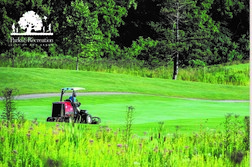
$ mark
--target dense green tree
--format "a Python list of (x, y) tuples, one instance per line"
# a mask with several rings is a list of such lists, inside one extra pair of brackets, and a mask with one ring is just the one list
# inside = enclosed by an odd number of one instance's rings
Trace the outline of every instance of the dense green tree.
[(235, 60), (248, 59), (249, 55), (249, 0), (214, 0), (209, 11), (209, 15), (217, 22), (220, 24), (220, 38), (218, 43), (224, 43), (225, 45), (221, 45), (222, 49), (226, 50), (224, 53), (220, 51), (217, 53), (224, 59), (222, 62), (230, 61)]
[[(163, 16), (164, 20), (163, 24), (158, 24), (164, 27), (168, 27), (166, 28), (162, 28), (161, 32), (162, 31), (166, 31), (169, 33), (164, 33), (165, 35), (165, 40), (170, 41), (171, 41), (171, 45), (174, 45), (171, 47), (175, 47), (173, 51), (174, 51), (173, 56), (172, 54), (173, 60), (174, 70), (173, 75), (173, 79), (176, 80), (178, 73), (179, 59), (179, 55), (180, 51), (182, 48), (181, 44), (180, 39), (181, 34), (185, 34), (184, 30), (180, 30), (180, 23), (186, 21), (188, 8), (192, 7), (191, 6), (191, 3), (186, 0), (167, 0), (162, 3), (161, 14)], [(161, 29), (157, 29), (158, 32)]]
[(96, 55), (99, 51), (99, 46), (97, 43), (101, 42), (103, 37), (101, 31), (99, 30), (98, 23), (99, 23), (97, 14), (96, 13), (92, 13), (90, 12), (88, 3), (83, 3), (83, 1), (79, 0), (75, 0), (75, 2), (72, 2), (71, 5), (66, 7), (63, 13), (64, 14), (66, 15), (66, 21), (63, 26), (62, 29), (66, 29), (65, 32), (67, 29), (67, 34), (64, 34), (65, 47), (68, 48), (68, 53), (69, 51), (71, 55), (76, 55), (77, 59), (76, 70), (78, 70), (78, 60), (79, 56), (83, 55), (83, 57), (87, 57), (85, 56), (91, 57)]
[[(73, 2), (66, 2), (62, 1), (52, 0), (51, 5), (51, 12), (50, 16), (52, 23), (54, 26), (53, 30), (55, 34), (55, 42), (60, 49), (51, 49), (60, 52), (61, 49), (63, 54), (69, 54), (71, 55), (76, 54), (76, 50), (80, 51), (82, 57), (96, 58), (103, 57), (111, 57), (118, 52), (118, 48), (115, 43), (110, 39), (119, 35), (117, 29), (123, 23), (122, 19), (127, 13), (126, 7), (119, 5), (112, 0), (98, 1), (100, 0), (88, 1), (80, 1), (73, 6)], [(86, 40), (85, 44), (82, 48), (71, 41), (77, 40), (75, 37), (77, 34), (80, 40)], [(81, 11), (81, 4), (79, 3), (84, 3), (89, 11), (88, 15)], [(85, 28), (86, 24), (90, 24), (89, 28)], [(79, 12), (73, 11), (78, 8)], [(86, 20), (86, 23), (83, 22), (82, 20)], [(73, 24), (78, 23), (75, 25)]]
[(156, 33), (149, 24), (152, 20), (153, 21), (159, 22), (159, 18), (160, 6), (157, 5), (159, 1), (153, 0), (136, 0), (137, 6), (133, 7), (133, 6), (128, 9), (127, 16), (123, 18), (124, 24), (118, 28), (120, 36), (112, 39), (121, 47), (130, 47), (134, 41), (138, 40), (140, 36), (141, 37), (146, 38), (150, 37), (151, 39), (155, 40), (158, 34), (156, 34)]
[(219, 30), (219, 25), (208, 15), (208, 11), (211, 5), (212, 1), (210, 0), (205, 0), (200, 3), (201, 4), (196, 4), (196, 2), (193, 3), (192, 8), (188, 10), (187, 14), (186, 21), (181, 27), (184, 33), (182, 38), (181, 36), (181, 42), (185, 43), (185, 47), (183, 51), (181, 53), (181, 58), (180, 60), (182, 65), (186, 66), (190, 65), (191, 66), (202, 66), (206, 65), (209, 61), (209, 58), (217, 59), (216, 58), (213, 53), (214, 43), (213, 45), (213, 40), (218, 36)]
[(189, 65), (204, 65), (204, 57), (209, 56), (210, 51), (208, 50), (207, 45), (213, 34), (219, 30), (211, 18), (207, 14), (207, 10), (196, 5), (196, 2), (192, 1), (182, 0), (164, 0), (159, 4), (161, 7), (160, 13), (160, 17), (161, 17), (159, 22), (151, 22), (151, 25), (159, 35), (159, 41), (165, 41), (164, 44), (166, 43), (167, 56), (173, 58), (174, 71), (173, 75), (173, 79), (176, 79), (178, 74), (178, 66)]
[[(119, 36), (118, 29), (124, 22), (123, 22), (122, 18), (127, 15), (127, 11), (125, 6), (121, 6), (113, 0), (109, 0), (103, 1), (96, 0), (93, 4), (94, 9), (98, 16), (98, 21), (99, 21), (98, 25), (103, 35), (103, 40), (100, 44), (100, 45), (102, 52), (100, 53), (102, 58), (116, 58), (120, 50), (116, 44), (112, 40), (112, 38)], [(124, 5), (132, 5), (129, 3), (133, 0), (126, 4), (126, 0)]]
[[(138, 0), (137, 9), (129, 8), (127, 17), (123, 19), (126, 23), (119, 28), (120, 36), (114, 40), (121, 46), (133, 47), (132, 43), (141, 37), (146, 38), (150, 37), (151, 39), (158, 40), (158, 45), (154, 48), (145, 53), (141, 52), (138, 58), (145, 59), (147, 60), (150, 55), (158, 57), (158, 55), (166, 55), (166, 59), (170, 60), (175, 53), (174, 51), (179, 51), (180, 54), (179, 59), (181, 66), (202, 66), (210, 64), (222, 63), (235, 60), (247, 59), (249, 49), (248, 32), (248, 20), (249, 12), (248, 1), (226, 1), (208, 0), (186, 1), (187, 7), (181, 5), (180, 17), (178, 26), (176, 26), (176, 11), (174, 5), (176, 4), (176, 0), (171, 1), (158, 0), (146, 1)], [(176, 44), (176, 27), (179, 27), (179, 42)], [(220, 2), (223, 4), (221, 8)]]

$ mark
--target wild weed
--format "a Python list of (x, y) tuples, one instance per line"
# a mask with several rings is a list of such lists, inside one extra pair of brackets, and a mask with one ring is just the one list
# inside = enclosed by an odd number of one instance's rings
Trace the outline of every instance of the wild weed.
[(249, 116), (245, 116), (244, 119), (244, 125), (245, 135), (243, 141), (244, 143), (245, 151), (249, 151), (250, 149), (250, 118)]
[(3, 120), (7, 120), (7, 122), (13, 122), (13, 120), (17, 120), (21, 122), (25, 122), (24, 114), (19, 111), (16, 110), (15, 102), (14, 100), (16, 96), (18, 93), (18, 89), (14, 88), (6, 88), (2, 90), (0, 94), (0, 99), (3, 99), (3, 106), (4, 106), (2, 114), (0, 116)]
[(126, 124), (124, 135), (124, 139), (127, 144), (129, 144), (130, 139), (132, 135), (132, 128), (134, 117), (134, 109), (136, 109), (132, 106), (128, 106), (130, 107), (127, 107), (126, 114), (126, 121), (125, 126)]
[(248, 117), (245, 117), (244, 122), (246, 124), (243, 124), (243, 123), (238, 115), (228, 114), (225, 116), (225, 120), (223, 125), (224, 127), (224, 136), (223, 140), (224, 144), (224, 154), (225, 158), (227, 156), (234, 164), (235, 165), (239, 165), (247, 153), (249, 145), (247, 142), (247, 138), (248, 136), (249, 130), (247, 126), (248, 122), (247, 122)]
[[(231, 123), (241, 119), (232, 115), (227, 115), (226, 121), (227, 125), (223, 124), (227, 128), (231, 127), (231, 130), (227, 132), (226, 129), (213, 131), (206, 128), (202, 127), (202, 132), (205, 136), (198, 133), (190, 134), (180, 134), (179, 129), (177, 131), (178, 135), (164, 135), (165, 128), (164, 124), (160, 121), (156, 136), (152, 136), (152, 139), (145, 136), (136, 136), (132, 133), (129, 144), (125, 142), (126, 130), (122, 135), (117, 131), (115, 131), (107, 126), (102, 127), (90, 125), (76, 124), (74, 127), (67, 123), (39, 123), (35, 120), (26, 122), (22, 125), (16, 122), (8, 125), (4, 122), (0, 122), (0, 166), (93, 166), (110, 166), (114, 167), (127, 166), (197, 166), (201, 167), (210, 166), (238, 166), (247, 167), (249, 163), (249, 150), (245, 151), (242, 146), (243, 140), (247, 134), (239, 132), (245, 130), (245, 125), (240, 129), (232, 130), (235, 125)], [(227, 136), (226, 132), (230, 134), (228, 147), (224, 142)], [(236, 150), (231, 146), (235, 142)], [(226, 149), (233, 151), (229, 152), (225, 152)], [(219, 147), (221, 142), (224, 147)], [(232, 135), (236, 135), (235, 141)], [(127, 109), (132, 111), (132, 107)], [(237, 124), (243, 124), (242, 121)]]

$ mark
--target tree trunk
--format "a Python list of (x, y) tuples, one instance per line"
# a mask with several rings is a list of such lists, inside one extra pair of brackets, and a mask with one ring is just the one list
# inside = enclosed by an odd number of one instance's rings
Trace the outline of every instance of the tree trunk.
[(12, 47), (11, 52), (8, 52), (12, 55), (10, 55), (12, 62), (12, 67), (15, 67), (15, 56), (14, 47), (13, 49)]
[(179, 56), (179, 52), (177, 52), (177, 53), (174, 57), (174, 69), (173, 76), (173, 80), (176, 80), (177, 79), (178, 71), (178, 62)]
[(11, 60), (12, 58), (12, 67), (15, 67), (15, 62), (14, 64), (15, 60), (14, 56), (13, 54)]
[(76, 65), (76, 69), (78, 72), (78, 64), (79, 58), (78, 60), (79, 56), (77, 55)]
[(32, 29), (32, 28), (31, 24), (28, 24), (28, 26), (26, 30), (26, 33), (30, 33)]
[(176, 26), (176, 43), (177, 47), (176, 50), (177, 48), (176, 55), (174, 57), (174, 69), (173, 76), (173, 80), (176, 80), (177, 78), (178, 73), (178, 69), (179, 53), (178, 49), (179, 39), (179, 4), (177, 0), (177, 11)]

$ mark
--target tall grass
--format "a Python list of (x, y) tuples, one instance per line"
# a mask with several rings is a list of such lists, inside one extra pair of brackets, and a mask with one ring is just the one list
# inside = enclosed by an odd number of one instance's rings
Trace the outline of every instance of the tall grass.
[[(156, 67), (149, 68), (143, 61), (131, 60), (110, 60), (106, 59), (98, 60), (89, 60), (81, 58), (79, 60), (79, 70), (103, 72), (114, 73), (127, 74), (131, 75), (144, 77), (155, 78), (172, 79), (173, 68), (172, 65), (166, 66)], [(238, 85), (249, 85), (250, 79), (250, 71), (248, 63), (247, 65), (240, 67), (236, 67), (230, 68), (230, 66), (222, 66), (224, 65), (205, 67), (193, 68), (189, 67), (185, 68), (180, 68), (178, 78), (180, 80), (202, 82), (217, 84)], [(0, 55), (0, 66), (3, 67), (13, 67), (11, 66), (22, 68), (45, 68), (64, 69), (75, 70), (76, 66), (76, 58), (69, 56), (49, 57), (44, 54), (33, 53), (27, 52), (23, 52), (23, 54), (18, 56), (14, 59), (10, 59), (7, 55), (4, 54)]]
[(247, 66), (232, 68), (232, 66), (220, 66), (222, 65), (217, 66), (196, 68), (187, 68), (183, 70), (180, 70), (180, 74), (178, 77), (183, 80), (195, 81), (199, 82), (203, 82), (217, 84), (221, 84), (240, 85), (249, 85), (250, 79), (250, 71), (248, 63)]
[[(101, 167), (140, 166), (193, 166), (197, 167), (214, 166), (240, 166), (245, 167), (249, 166), (249, 150), (243, 142), (247, 135), (245, 123), (236, 117), (229, 115), (224, 123), (225, 130), (230, 129), (230, 131), (222, 131), (207, 129), (205, 126), (200, 132), (196, 132), (189, 135), (179, 134), (179, 131), (174, 134), (163, 133), (168, 131), (163, 124), (160, 123), (158, 134), (154, 134), (150, 136), (144, 134), (141, 136), (131, 135), (128, 141), (124, 140), (125, 133), (119, 129), (115, 130), (111, 129), (107, 126), (103, 127), (78, 124), (74, 126), (70, 124), (60, 123), (54, 123), (46, 124), (33, 121), (29, 122), (8, 124), (3, 121), (0, 124), (0, 166), (92, 166)], [(234, 127), (234, 123), (239, 126)]]

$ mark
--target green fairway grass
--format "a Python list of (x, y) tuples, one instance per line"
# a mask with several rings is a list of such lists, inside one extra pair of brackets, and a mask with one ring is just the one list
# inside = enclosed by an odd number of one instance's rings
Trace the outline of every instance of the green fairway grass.
[(79, 71), (38, 68), (12, 68), (0, 67), (0, 76), (1, 80), (0, 85), (1, 88), (7, 87), (19, 89), (19, 94), (30, 94), (39, 93), (60, 92), (60, 89), (64, 87), (85, 87), (88, 92), (104, 91), (121, 92), (130, 92), (147, 94), (160, 95), (189, 98), (210, 99), (232, 99), (249, 100), (249, 86), (235, 86), (194, 82), (168, 80), (168, 79), (147, 78), (131, 76), (127, 75), (106, 73)]
[[(241, 116), (242, 118), (249, 115), (249, 103), (247, 102), (238, 103), (207, 101), (209, 100), (190, 100), (148, 95), (103, 95), (99, 96), (95, 96), (78, 96), (78, 100), (82, 103), (80, 109), (87, 109), (92, 116), (99, 116), (102, 120), (102, 126), (108, 126), (115, 129), (119, 128), (123, 129), (125, 125), (126, 121), (125, 119), (128, 106), (132, 106), (135, 108), (134, 112), (133, 131), (140, 135), (146, 132), (155, 131), (160, 126), (158, 122), (164, 122), (166, 133), (172, 133), (176, 131), (176, 126), (179, 126), (179, 131), (185, 133), (189, 133), (200, 130), (200, 124), (211, 129), (215, 129), (220, 123), (224, 121), (225, 117), (228, 113), (232, 113)], [(59, 101), (59, 97), (51, 97), (49, 98), (16, 100), (17, 109), (25, 114), (25, 117), (30, 120), (37, 118), (41, 122), (45, 122), (47, 117), (51, 116), (52, 102)]]
[[(0, 76), (1, 80), (0, 85), (2, 88), (7, 87), (19, 89), (19, 94), (48, 93), (53, 92), (60, 93), (60, 89), (64, 87), (85, 87), (87, 92), (133, 92), (138, 94), (122, 95), (77, 96), (79, 100), (82, 104), (81, 109), (87, 109), (91, 115), (101, 117), (103, 126), (110, 126), (114, 128), (122, 128), (125, 124), (125, 117), (128, 105), (135, 108), (133, 127), (134, 131), (140, 134), (146, 131), (154, 130), (160, 126), (157, 122), (164, 122), (167, 132), (174, 132), (179, 125), (179, 131), (188, 132), (199, 131), (200, 125), (208, 120), (207, 127), (214, 128), (223, 121), (227, 113), (233, 113), (242, 116), (249, 115), (249, 103), (235, 103), (210, 101), (206, 99), (213, 99), (218, 100), (222, 99), (229, 100), (227, 99), (249, 100), (249, 86), (231, 86), (216, 84), (211, 84), (195, 82), (178, 81), (152, 78), (145, 78), (119, 74), (65, 70), (30, 68), (8, 68), (0, 67)], [(17, 100), (17, 110), (25, 113), (25, 117), (29, 120), (36, 118), (41, 122), (45, 122), (47, 117), (51, 116), (52, 102), (60, 101), (58, 96), (48, 98)], [(203, 100), (198, 100), (180, 99), (182, 98), (188, 98), (205, 99)], [(3, 108), (1, 103), (0, 110)]]

